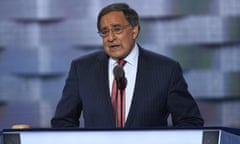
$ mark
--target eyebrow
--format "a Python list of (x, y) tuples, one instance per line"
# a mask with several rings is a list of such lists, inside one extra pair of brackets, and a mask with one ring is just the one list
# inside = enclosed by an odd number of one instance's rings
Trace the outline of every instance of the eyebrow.
[[(121, 26), (123, 24), (112, 24), (109, 26), (114, 27)], [(104, 27), (100, 28), (102, 29), (106, 29), (108, 27), (106, 26)]]

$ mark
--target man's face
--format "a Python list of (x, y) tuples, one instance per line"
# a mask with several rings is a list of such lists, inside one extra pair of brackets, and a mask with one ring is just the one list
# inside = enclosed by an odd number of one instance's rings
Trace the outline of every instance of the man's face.
[(105, 52), (111, 57), (115, 59), (120, 59), (126, 57), (130, 52), (133, 48), (138, 34), (138, 26), (132, 27), (130, 25), (126, 19), (122, 11), (115, 11), (108, 13), (101, 18), (100, 23), (100, 31), (106, 34), (102, 37), (103, 39), (103, 44)]

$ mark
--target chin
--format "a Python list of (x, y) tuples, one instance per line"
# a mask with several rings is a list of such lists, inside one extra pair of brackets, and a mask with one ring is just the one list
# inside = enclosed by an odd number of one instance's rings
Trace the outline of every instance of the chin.
[(119, 59), (123, 57), (122, 55), (114, 53), (108, 53), (108, 55), (114, 59)]
[(120, 57), (116, 56), (111, 56), (110, 54), (110, 57), (117, 60), (118, 59), (120, 59)]

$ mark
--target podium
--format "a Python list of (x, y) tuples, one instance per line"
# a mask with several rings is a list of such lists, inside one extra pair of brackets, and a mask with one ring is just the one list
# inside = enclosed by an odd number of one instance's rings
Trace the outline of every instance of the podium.
[(240, 144), (240, 129), (226, 128), (220, 127), (218, 128), (175, 128), (135, 129), (16, 129), (18, 130), (12, 129), (2, 130), (1, 135), (1, 140), (0, 144)]

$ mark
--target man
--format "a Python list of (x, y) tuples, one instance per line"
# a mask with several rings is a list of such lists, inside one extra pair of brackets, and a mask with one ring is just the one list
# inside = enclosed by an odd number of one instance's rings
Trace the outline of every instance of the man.
[(96, 52), (73, 61), (71, 67), (63, 92), (62, 98), (58, 104), (55, 115), (51, 121), (52, 127), (79, 127), (79, 118), (82, 112), (85, 123), (85, 128), (112, 128), (119, 127), (116, 123), (116, 114), (111, 102), (111, 94), (116, 90), (112, 90), (112, 84), (114, 80), (113, 70), (119, 60), (125, 60), (124, 66), (120, 66), (124, 73), (127, 80), (126, 89), (124, 89), (126, 103), (124, 106), (124, 121), (121, 127), (128, 128), (158, 127), (167, 126), (167, 120), (170, 113), (172, 117), (172, 122), (174, 126), (203, 126), (203, 121), (197, 105), (187, 89), (187, 85), (183, 77), (180, 65), (176, 62), (166, 57), (146, 50), (135, 43), (140, 30), (138, 14), (125, 3), (114, 3), (103, 8), (98, 15), (97, 27), (102, 38), (103, 42), (104, 51)]

